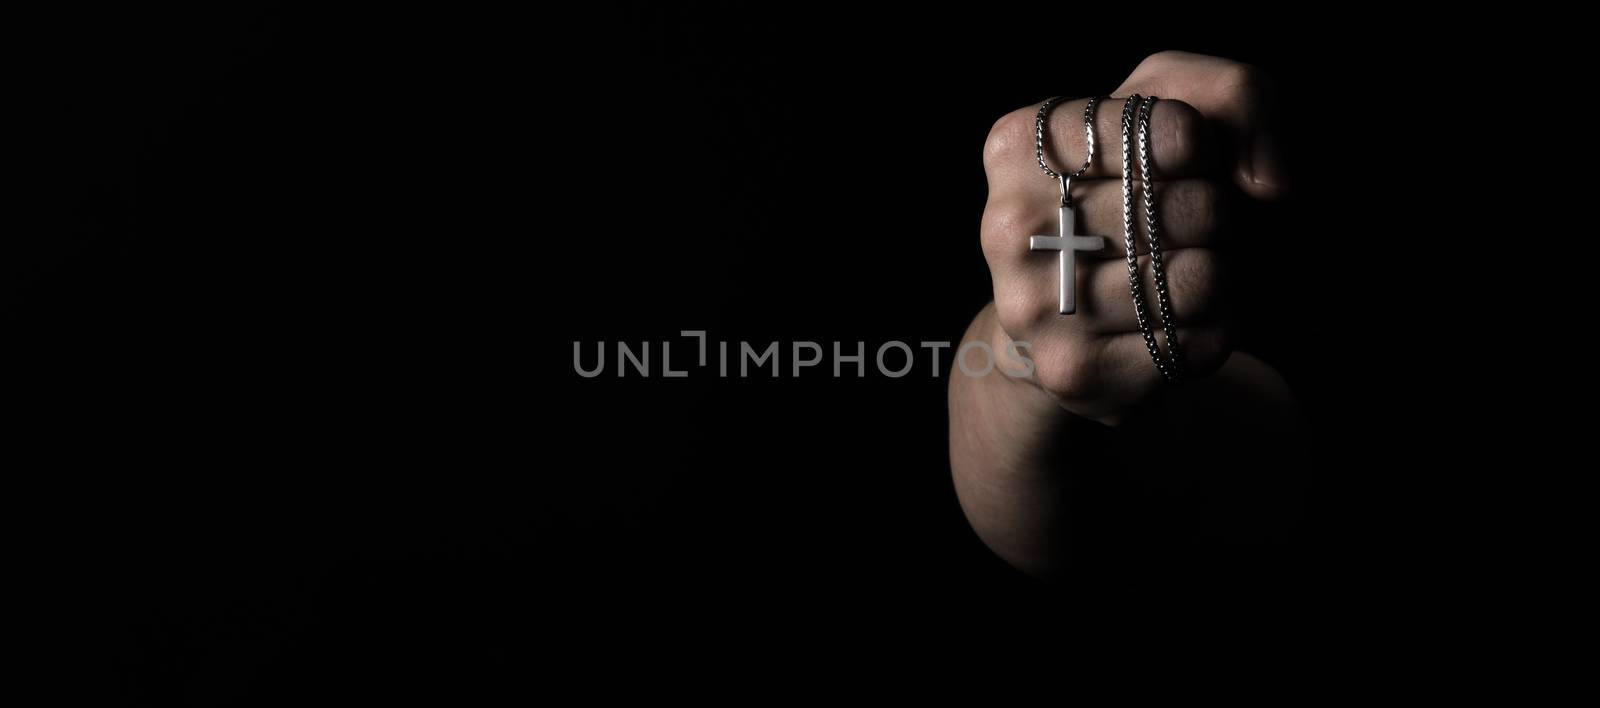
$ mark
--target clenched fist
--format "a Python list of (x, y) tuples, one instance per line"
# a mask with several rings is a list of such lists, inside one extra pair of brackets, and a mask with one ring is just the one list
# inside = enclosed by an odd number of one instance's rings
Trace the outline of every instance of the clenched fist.
[[(1263, 415), (1264, 425), (1277, 426), (1295, 417), (1285, 385), (1269, 367), (1231, 348), (1222, 293), (1228, 203), (1279, 197), (1285, 185), (1260, 74), (1250, 67), (1227, 59), (1165, 51), (1145, 59), (1095, 112), (1096, 151), (1084, 174), (1070, 181), (1078, 234), (1106, 237), (1105, 250), (1076, 253), (1076, 314), (1058, 313), (1058, 260), (1053, 253), (1029, 250), (1030, 236), (1056, 234), (1061, 185), (1041, 171), (1035, 158), (1035, 104), (999, 118), (989, 135), (983, 157), (990, 192), (981, 227), (982, 248), (992, 274), (994, 302), (973, 321), (966, 340), (987, 342), (996, 352), (1025, 341), (1034, 364), (1032, 375), (951, 378), (951, 458), (961, 503), (979, 535), (1003, 557), (1028, 570), (1049, 572), (1060, 564), (1063, 499), (1076, 460), (1075, 437), (1085, 424), (1176, 426), (1188, 432), (1221, 420), (1219, 405)], [(1172, 314), (1182, 347), (1186, 386), (1166, 383), (1149, 355), (1135, 315), (1125, 251), (1122, 137), (1123, 99), (1132, 94), (1158, 97), (1149, 116), (1150, 176), (1140, 173), (1136, 144), (1132, 164), (1134, 222), (1140, 276), (1157, 341), (1162, 341), (1141, 202), (1147, 179), (1156, 183), (1156, 208)], [(1060, 102), (1049, 112), (1043, 155), (1054, 170), (1070, 173), (1085, 163), (1087, 148), (1083, 118), (1086, 100)], [(1139, 440), (1176, 440), (1164, 430), (1153, 430)], [(1149, 451), (1178, 458), (1184, 451)], [(1149, 414), (1158, 400), (1163, 416)]]
[[(988, 139), (983, 158), (990, 189), (980, 236), (992, 275), (995, 313), (1002, 332), (1012, 340), (1030, 343), (1037, 366), (1033, 381), (1068, 410), (1083, 417), (1115, 423), (1162, 384), (1136, 322), (1125, 258), (1120, 142), (1122, 97), (1133, 94), (1160, 96), (1149, 116), (1152, 176), (1157, 181), (1158, 217), (1171, 301), (1188, 374), (1201, 377), (1217, 369), (1230, 354), (1219, 284), (1225, 268), (1218, 241), (1226, 233), (1223, 208), (1230, 186), (1219, 180), (1218, 159), (1233, 159), (1235, 182), (1252, 196), (1273, 197), (1281, 190), (1281, 172), (1258, 114), (1262, 99), (1260, 81), (1249, 67), (1222, 59), (1172, 52), (1151, 56), (1098, 108), (1095, 128), (1100, 148), (1085, 173), (1071, 182), (1080, 233), (1107, 237), (1107, 249), (1077, 254), (1077, 314), (1060, 316), (1057, 306), (1057, 259), (1028, 249), (1030, 235), (1055, 233), (1060, 186), (1037, 167), (1035, 155), (1035, 107), (1024, 107), (998, 120)], [(1048, 115), (1045, 158), (1058, 169), (1073, 170), (1084, 163), (1087, 145), (1081, 120), (1086, 100), (1059, 103)], [(1134, 219), (1139, 260), (1150, 312), (1156, 312), (1144, 221)], [(1144, 179), (1134, 159), (1134, 205), (1141, 203)], [(1233, 156), (1216, 155), (1220, 142), (1240, 146)]]

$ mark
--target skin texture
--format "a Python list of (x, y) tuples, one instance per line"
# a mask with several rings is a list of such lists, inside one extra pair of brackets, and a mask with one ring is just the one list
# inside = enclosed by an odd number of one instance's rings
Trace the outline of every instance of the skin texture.
[[(1055, 257), (1028, 251), (1028, 236), (1054, 233), (1059, 186), (1040, 173), (1033, 156), (1035, 103), (998, 119), (984, 149), (990, 193), (980, 231), (995, 298), (972, 322), (964, 341), (984, 341), (1001, 352), (1013, 341), (1027, 342), (1035, 365), (1032, 375), (969, 377), (952, 370), (950, 391), (951, 451), (955, 487), (969, 522), (988, 546), (1013, 565), (1036, 576), (1061, 577), (1094, 545), (1117, 544), (1119, 517), (1086, 531), (1083, 522), (1113, 507), (1179, 509), (1199, 520), (1173, 525), (1172, 536), (1152, 542), (1254, 544), (1281, 538), (1302, 487), (1302, 425), (1288, 386), (1266, 363), (1231, 348), (1220, 284), (1225, 265), (1226, 203), (1282, 197), (1287, 187), (1274, 136), (1267, 87), (1255, 69), (1226, 59), (1167, 51), (1147, 58), (1098, 108), (1096, 161), (1072, 184), (1080, 233), (1108, 236), (1108, 249), (1078, 255), (1079, 310), (1069, 317), (1057, 314)], [(1137, 330), (1123, 257), (1120, 137), (1122, 99), (1133, 93), (1160, 96), (1151, 116), (1152, 154), (1168, 279), (1190, 382), (1177, 388), (1162, 381)], [(1045, 155), (1058, 170), (1084, 163), (1083, 100), (1061, 103), (1050, 113)], [(1156, 306), (1147, 255), (1139, 260), (1153, 317)], [(1160, 496), (1160, 504), (1131, 503), (1125, 496)], [(1127, 481), (1124, 485), (1083, 484), (1088, 478)], [(1144, 182), (1134, 159), (1135, 200)], [(1162, 529), (1162, 518), (1139, 525), (1140, 530)], [(1139, 218), (1139, 248), (1148, 246)]]

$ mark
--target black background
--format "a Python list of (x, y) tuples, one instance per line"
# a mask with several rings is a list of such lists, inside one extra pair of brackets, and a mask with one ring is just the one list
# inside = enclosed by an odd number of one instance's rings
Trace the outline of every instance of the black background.
[[(41, 153), (21, 194), (40, 220), (6, 239), (4, 312), (19, 416), (11, 429), (38, 613), (63, 651), (86, 655), (65, 684), (167, 705), (539, 690), (558, 680), (642, 688), (726, 690), (729, 675), (817, 687), (895, 656), (926, 666), (1008, 657), (1037, 642), (1059, 647), (1125, 625), (1131, 634), (1201, 623), (1275, 647), (1330, 642), (1427, 605), (1415, 584), (1452, 545), (1451, 533), (1411, 520), (1404, 469), (1423, 454), (1395, 445), (1431, 386), (1402, 303), (1419, 301), (1413, 263), (1370, 257), (1388, 246), (1329, 249), (1361, 232), (1391, 244), (1407, 235), (1386, 197), (1352, 210), (1350, 174), (1400, 139), (1363, 119), (1359, 97), (1429, 68), (1424, 52), (1381, 25), (1351, 35), (1212, 16), (1165, 15), (1135, 32), (1133, 16), (988, 4), (968, 8), (851, 10), (629, 9), (498, 14), (385, 8), (355, 13), (279, 7), (52, 17), (48, 44), (29, 65), (27, 146)], [(1313, 424), (1314, 495), (1293, 547), (1263, 554), (1134, 559), (1092, 567), (1066, 588), (1041, 587), (991, 556), (964, 522), (948, 480), (944, 374), (833, 380), (823, 367), (800, 379), (578, 378), (571, 343), (662, 341), (698, 328), (717, 341), (956, 341), (990, 292), (976, 231), (985, 196), (979, 149), (995, 117), (1055, 94), (1109, 93), (1146, 54), (1173, 47), (1256, 63), (1279, 81), (1295, 193), (1286, 203), (1240, 211), (1234, 256), (1242, 345), (1284, 371)], [(1182, 452), (1128, 440), (1128, 453), (1182, 466)]]

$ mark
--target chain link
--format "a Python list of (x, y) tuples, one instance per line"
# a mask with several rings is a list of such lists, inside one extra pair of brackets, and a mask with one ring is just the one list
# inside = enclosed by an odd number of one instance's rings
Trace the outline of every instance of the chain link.
[[(1123, 214), (1127, 270), (1136, 319), (1148, 352), (1163, 378), (1170, 382), (1178, 381), (1181, 372), (1178, 357), (1180, 353), (1174, 320), (1171, 315), (1170, 301), (1159, 242), (1159, 232), (1155, 209), (1155, 188), (1150, 169), (1148, 122), (1156, 97), (1144, 98), (1134, 93), (1125, 101), (1121, 119), (1122, 145), (1122, 180)], [(1132, 145), (1136, 113), (1137, 115), (1140, 168), (1143, 181), (1143, 206), (1162, 328), (1168, 342), (1169, 353), (1165, 356), (1158, 346), (1148, 315), (1138, 263), (1132, 190)]]
[(1049, 110), (1064, 97), (1054, 97), (1042, 103), (1036, 116), (1035, 125), (1035, 148), (1037, 164), (1049, 178), (1060, 180), (1062, 188), (1062, 206), (1070, 206), (1069, 188), (1071, 180), (1084, 174), (1091, 165), (1095, 156), (1096, 146), (1094, 127), (1094, 119), (1099, 97), (1089, 97), (1083, 113), (1087, 150), (1083, 165), (1070, 175), (1064, 176), (1051, 168), (1044, 155), (1044, 138)]
[(1168, 380), (1176, 380), (1182, 376), (1182, 353), (1171, 305), (1170, 294), (1164, 269), (1164, 261), (1161, 247), (1156, 208), (1156, 184), (1151, 167), (1149, 129), (1150, 117), (1157, 97), (1151, 96), (1146, 98), (1140, 109), (1138, 124), (1139, 160), (1141, 174), (1143, 178), (1143, 200), (1147, 237), (1149, 244), (1153, 277), (1157, 292), (1159, 317), (1166, 341), (1169, 363), (1172, 370)]

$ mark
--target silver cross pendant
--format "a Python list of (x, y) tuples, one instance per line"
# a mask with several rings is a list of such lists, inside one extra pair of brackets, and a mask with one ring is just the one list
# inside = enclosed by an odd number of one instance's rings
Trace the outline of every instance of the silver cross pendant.
[(1070, 206), (1064, 204), (1060, 207), (1059, 236), (1030, 236), (1030, 251), (1058, 251), (1059, 267), (1059, 312), (1063, 315), (1075, 313), (1075, 251), (1097, 251), (1106, 247), (1105, 237), (1075, 235), (1075, 210)]

